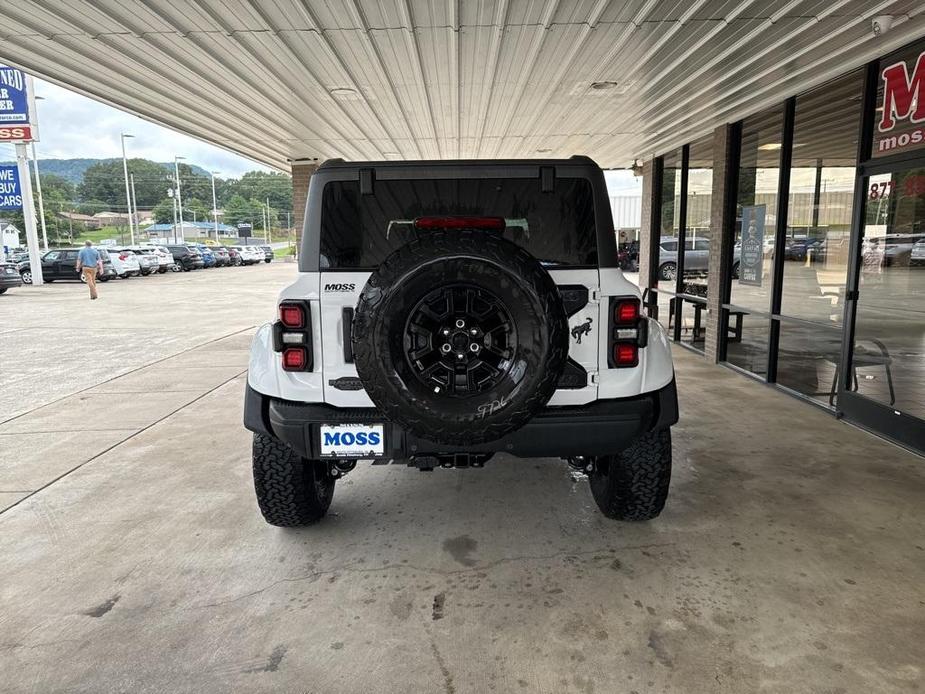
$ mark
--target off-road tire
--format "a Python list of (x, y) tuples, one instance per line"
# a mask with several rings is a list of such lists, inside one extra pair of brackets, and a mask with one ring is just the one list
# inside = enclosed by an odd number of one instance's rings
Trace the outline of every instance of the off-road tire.
[[(370, 277), (361, 293), (354, 317), (352, 339), (356, 368), (368, 395), (385, 416), (411, 433), (432, 442), (451, 445), (465, 445), (496, 440), (521, 427), (545, 406), (554, 393), (568, 356), (569, 340), (567, 319), (556, 284), (540, 263), (525, 250), (498, 235), (474, 230), (435, 230), (419, 236), (391, 254)], [(453, 286), (473, 287), (491, 294), (504, 306), (515, 329), (514, 356), (506, 361), (507, 375), (486, 389), (457, 398), (435, 393), (418, 379), (404, 351), (405, 327), (415, 305), (431, 291)]]
[(613, 519), (627, 521), (644, 521), (653, 519), (661, 513), (667, 498), (671, 473), (671, 438), (669, 428), (643, 434), (620, 454), (597, 457), (594, 462), (594, 469), (589, 476), (590, 487), (594, 500), (604, 515)]
[(333, 496), (335, 480), (329, 473), (327, 466), (319, 461), (302, 459), (290, 447), (274, 438), (261, 434), (254, 434), (252, 451), (254, 483), (258, 505), (264, 518), (269, 524), (281, 527), (295, 527), (307, 525), (317, 522), (326, 514)]

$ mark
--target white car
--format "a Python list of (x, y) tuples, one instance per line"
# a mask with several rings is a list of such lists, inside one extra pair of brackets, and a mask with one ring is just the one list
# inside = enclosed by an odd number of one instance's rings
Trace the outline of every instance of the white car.
[(231, 246), (238, 251), (241, 257), (242, 264), (249, 265), (260, 263), (264, 261), (264, 255), (263, 251), (254, 246), (238, 246)]
[[(525, 458), (561, 458), (588, 479), (592, 498), (606, 517), (629, 521), (649, 520), (660, 514), (668, 495), (671, 467), (671, 427), (679, 417), (670, 343), (663, 327), (646, 313), (638, 287), (620, 271), (606, 185), (601, 169), (586, 156), (560, 160), (324, 163), (312, 176), (297, 279), (279, 293), (277, 320), (259, 328), (252, 342), (244, 407), (244, 426), (254, 433), (252, 459), (258, 505), (267, 523), (284, 527), (317, 523), (328, 511), (336, 481), (364, 460), (404, 462), (420, 469), (482, 467), (495, 452)], [(374, 168), (368, 192), (360, 194), (361, 168)], [(523, 465), (520, 474), (530, 477), (533, 465)]]
[(118, 251), (121, 254), (133, 254), (138, 262), (141, 276), (146, 276), (157, 270), (159, 266), (158, 256), (148, 249), (139, 247), (118, 247), (110, 250)]
[(109, 255), (116, 273), (120, 278), (125, 279), (131, 276), (139, 276), (141, 273), (140, 265), (137, 256), (130, 251), (120, 250), (114, 250), (110, 248), (104, 249)]

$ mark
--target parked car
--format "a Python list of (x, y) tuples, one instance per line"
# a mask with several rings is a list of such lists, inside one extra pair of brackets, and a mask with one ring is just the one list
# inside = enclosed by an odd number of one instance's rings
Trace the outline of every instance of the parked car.
[(171, 253), (178, 268), (183, 271), (188, 271), (196, 269), (201, 269), (205, 266), (199, 250), (194, 247), (185, 245), (168, 245), (167, 248)]
[(8, 289), (21, 286), (23, 282), (16, 264), (10, 263), (0, 262), (0, 294), (6, 293)]
[[(684, 264), (684, 275), (705, 275), (708, 270), (709, 262), (710, 240), (705, 238), (685, 239)], [(677, 261), (678, 239), (674, 237), (663, 237), (660, 242), (659, 251), (658, 280), (671, 281), (675, 279), (677, 271)], [(737, 243), (734, 249), (732, 272), (734, 278), (738, 278), (740, 247)]]
[(916, 234), (902, 233), (897, 233), (893, 234), (886, 234), (883, 238), (885, 244), (884, 249), (884, 263), (887, 267), (895, 265), (903, 266), (911, 264), (911, 255), (913, 247), (921, 241), (925, 240), (925, 236), (920, 233)]
[(132, 254), (138, 262), (141, 276), (146, 276), (158, 269), (158, 258), (151, 250), (138, 247), (125, 247), (114, 249), (121, 253)]
[(190, 244), (190, 247), (198, 250), (202, 258), (204, 267), (209, 268), (215, 267), (218, 264), (214, 254), (210, 248), (203, 244)]
[(265, 258), (264, 253), (253, 246), (233, 246), (241, 255), (242, 264), (246, 265), (250, 265), (263, 262)]
[[(325, 162), (311, 180), (299, 276), (279, 293), (278, 319), (259, 328), (252, 342), (244, 406), (244, 426), (255, 433), (251, 450), (257, 503), (267, 523), (295, 527), (318, 522), (328, 511), (336, 482), (363, 460), (403, 460), (420, 469), (482, 467), (495, 451), (521, 457), (560, 457), (588, 476), (591, 495), (606, 517), (630, 521), (650, 520), (661, 512), (668, 493), (672, 461), (670, 427), (679, 419), (670, 345), (663, 326), (643, 313), (639, 288), (613, 265), (616, 247), (611, 221), (593, 213), (609, 205), (603, 172), (586, 156), (563, 160), (416, 162)], [(321, 186), (353, 183), (365, 169), (377, 183), (371, 195), (343, 195), (322, 205)], [(565, 170), (588, 185), (586, 198), (578, 199), (560, 184), (541, 193), (541, 172)], [(357, 223), (348, 242), (334, 223), (349, 214)], [(419, 216), (409, 223), (407, 210), (439, 210), (439, 216)], [(414, 226), (413, 233), (388, 233), (388, 223)]]
[(231, 265), (231, 257), (227, 249), (223, 246), (212, 246), (211, 250), (216, 260), (216, 264), (219, 268)]
[(140, 265), (137, 257), (132, 252), (123, 250), (116, 250), (109, 248), (104, 248), (100, 251), (108, 253), (117, 274), (119, 278), (126, 279), (129, 277), (139, 276), (141, 274)]
[[(76, 268), (77, 258), (80, 249), (73, 248), (71, 249), (53, 249), (42, 255), (41, 260), (43, 279), (48, 282), (59, 280), (67, 280), (84, 281), (81, 275)], [(99, 281), (104, 282), (117, 277), (118, 275), (109, 255), (104, 249), (100, 249), (100, 254), (103, 267), (103, 271), (98, 277)], [(32, 275), (30, 263), (27, 259), (18, 264), (17, 268), (23, 282), (27, 284), (32, 284)]]
[(158, 273), (162, 274), (177, 267), (172, 254), (165, 246), (153, 245), (149, 246), (144, 246), (141, 248), (149, 248), (158, 259)]
[(270, 263), (274, 258), (274, 252), (273, 248), (269, 245), (262, 245), (258, 247), (264, 254), (264, 259), (266, 263)]
[(27, 250), (25, 251), (15, 251), (10, 254), (9, 262), (13, 264), (17, 264), (29, 258), (29, 254)]
[(915, 266), (925, 266), (925, 238), (915, 243), (912, 248), (910, 255), (910, 265)]
[(234, 266), (240, 266), (244, 263), (240, 251), (235, 247), (225, 247), (230, 259), (230, 264)]

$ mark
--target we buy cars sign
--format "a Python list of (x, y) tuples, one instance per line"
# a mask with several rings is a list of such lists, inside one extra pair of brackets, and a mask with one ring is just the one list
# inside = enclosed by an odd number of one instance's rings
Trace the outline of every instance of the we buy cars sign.
[(0, 166), (0, 211), (9, 210), (22, 210), (22, 195), (17, 167), (15, 166)]
[(16, 68), (0, 65), (0, 142), (27, 142), (37, 139), (37, 128), (34, 121), (35, 110), (32, 89), (32, 78)]

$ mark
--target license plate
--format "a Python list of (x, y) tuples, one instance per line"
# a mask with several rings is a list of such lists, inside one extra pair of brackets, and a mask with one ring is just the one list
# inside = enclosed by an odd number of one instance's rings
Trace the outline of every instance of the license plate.
[(350, 424), (341, 425), (321, 425), (320, 429), (321, 443), (321, 456), (328, 457), (361, 458), (383, 457), (384, 453), (384, 426), (380, 424), (372, 425)]

